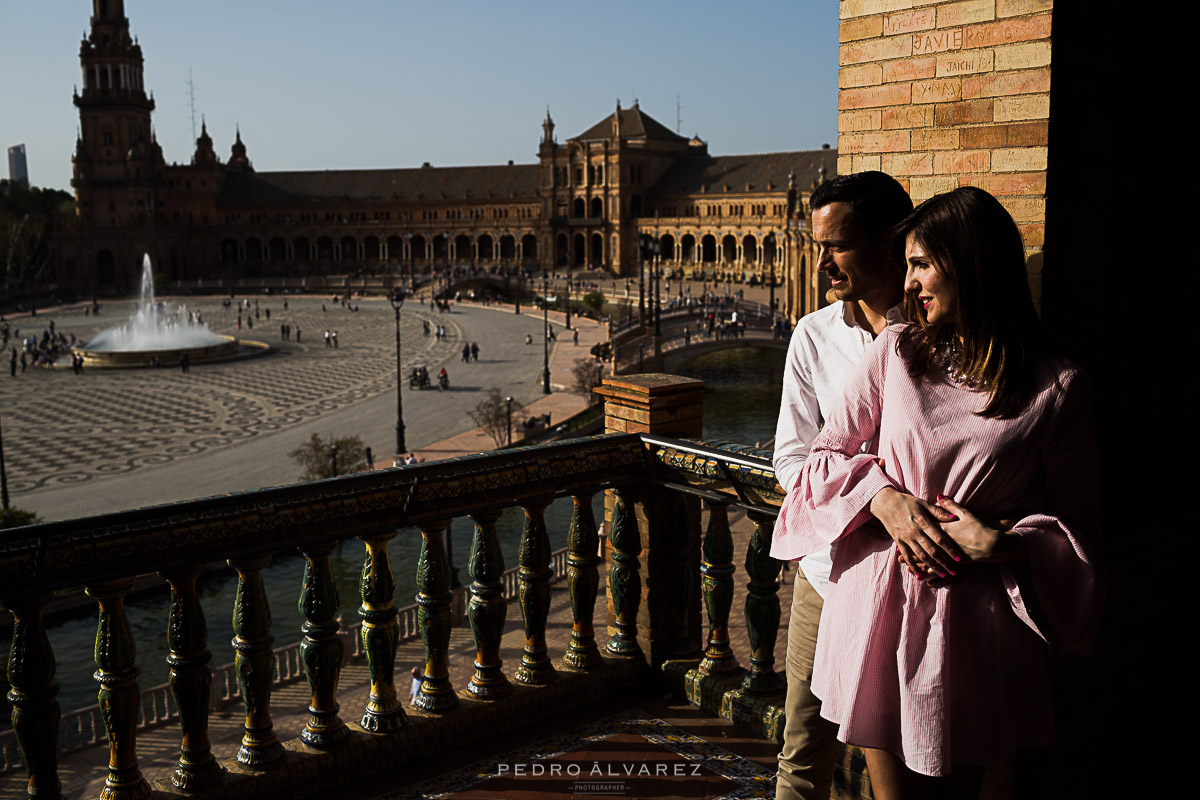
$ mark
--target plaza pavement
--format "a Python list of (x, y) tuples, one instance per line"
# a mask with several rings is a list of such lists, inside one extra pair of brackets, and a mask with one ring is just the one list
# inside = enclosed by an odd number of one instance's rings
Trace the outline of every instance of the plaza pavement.
[[(71, 371), (68, 367), (18, 369), (16, 377), (0, 374), (0, 402), (9, 488), (13, 504), (49, 521), (295, 482), (301, 470), (287, 455), (315, 433), (323, 437), (357, 435), (374, 451), (377, 467), (389, 464), (395, 447), (396, 381), (394, 312), (384, 298), (356, 298), (357, 313), (332, 302), (330, 295), (289, 295), (286, 312), (281, 295), (252, 297), (239, 332), (235, 308), (223, 309), (220, 297), (184, 298), (214, 331), (270, 343), (272, 350), (266, 356), (218, 364), (196, 364), (184, 375), (176, 364), (157, 369)], [(525, 404), (524, 416), (550, 413), (553, 425), (585, 407), (584, 399), (565, 390), (572, 364), (607, 333), (603, 325), (581, 319), (578, 347), (562, 331), (562, 315), (549, 315), (559, 337), (551, 356), (552, 395), (542, 396), (541, 314), (512, 314), (512, 306), (453, 304), (451, 313), (430, 312), (429, 306), (410, 299), (402, 311), (403, 404), (407, 446), (425, 461), (494, 448), (467, 414), (493, 387)], [(57, 330), (87, 341), (95, 332), (128, 318), (130, 302), (105, 303), (101, 317), (83, 316), (83, 306), (43, 309), (35, 319), (27, 314), (8, 316), (9, 325), (23, 335), (39, 334), (53, 319)], [(433, 374), (444, 363), (450, 376), (451, 391), (408, 389), (407, 372), (416, 363), (426, 363)], [(464, 365), (459, 358), (463, 343), (480, 343), (480, 361)], [(445, 342), (422, 334), (421, 320), (448, 328)], [(302, 331), (301, 341), (281, 339), (281, 323)], [(325, 347), (324, 330), (338, 331), (338, 348)], [(260, 315), (253, 329), (247, 325), (257, 299)]]

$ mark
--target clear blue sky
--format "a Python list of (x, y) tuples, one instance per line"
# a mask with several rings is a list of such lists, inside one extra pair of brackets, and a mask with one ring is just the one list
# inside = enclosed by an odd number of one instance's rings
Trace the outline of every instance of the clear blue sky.
[[(145, 84), (158, 103), (152, 120), (167, 162), (187, 163), (194, 149), (188, 91), (189, 69), (194, 87), (197, 132), (203, 114), (220, 158), (227, 160), (238, 124), (253, 164), (259, 171), (459, 165), (533, 162), (547, 104), (560, 141), (579, 133), (637, 96), (644, 111), (674, 130), (678, 94), (682, 135), (700, 134), (715, 155), (809, 149), (836, 144), (837, 3), (832, 0), (755, 0), (737, 3), (712, 0), (615, 0), (603, 3), (538, 0), (286, 0), (126, 0), (126, 12), (145, 57)], [(80, 82), (78, 46), (91, 14), (90, 0), (0, 0), (0, 147), (26, 143), (31, 183), (69, 190), (70, 162), (79, 117), (70, 97)]]

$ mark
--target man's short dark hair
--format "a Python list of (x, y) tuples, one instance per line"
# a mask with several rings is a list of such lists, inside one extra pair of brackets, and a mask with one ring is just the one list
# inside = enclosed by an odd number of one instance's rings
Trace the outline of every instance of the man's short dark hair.
[(814, 210), (836, 202), (843, 202), (849, 205), (852, 222), (871, 238), (876, 238), (897, 224), (913, 211), (913, 203), (908, 194), (896, 179), (881, 171), (866, 171), (836, 177), (823, 183), (811, 193), (810, 208)]

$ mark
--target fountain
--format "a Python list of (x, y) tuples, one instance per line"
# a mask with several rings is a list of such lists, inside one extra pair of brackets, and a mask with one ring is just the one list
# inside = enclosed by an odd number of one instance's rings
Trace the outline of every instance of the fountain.
[(162, 365), (169, 366), (186, 354), (191, 363), (232, 359), (242, 355), (239, 345), (247, 345), (259, 351), (267, 347), (261, 343), (241, 342), (233, 337), (214, 333), (183, 305), (170, 309), (155, 299), (150, 255), (146, 254), (143, 261), (140, 299), (127, 323), (105, 329), (84, 346), (75, 348), (75, 352), (83, 355), (85, 366), (118, 367), (149, 366), (156, 356)]

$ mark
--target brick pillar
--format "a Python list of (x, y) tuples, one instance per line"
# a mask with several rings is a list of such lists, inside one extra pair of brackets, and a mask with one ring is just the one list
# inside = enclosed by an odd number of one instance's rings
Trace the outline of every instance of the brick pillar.
[[(700, 502), (691, 496), (666, 491), (654, 485), (634, 483), (621, 488), (626, 498), (632, 501), (640, 539), (639, 572), (642, 599), (637, 612), (638, 643), (651, 666), (658, 667), (667, 659), (692, 656), (700, 650), (701, 633), (700, 560)], [(676, 438), (696, 438), (702, 434), (703, 400), (709, 391), (702, 381), (659, 373), (606, 378), (596, 391), (605, 401), (605, 432), (610, 433), (650, 433)], [(601, 647), (616, 633), (613, 595), (605, 580), (608, 630)], [(608, 491), (605, 500), (605, 531), (610, 531), (616, 498)], [(606, 574), (612, 563), (611, 548), (605, 543)]]
[(652, 433), (675, 438), (694, 438), (702, 435), (703, 399), (708, 393), (704, 383), (695, 379), (658, 373), (644, 374), (606, 378), (596, 392), (605, 399), (605, 433)]

